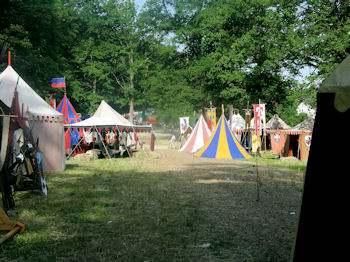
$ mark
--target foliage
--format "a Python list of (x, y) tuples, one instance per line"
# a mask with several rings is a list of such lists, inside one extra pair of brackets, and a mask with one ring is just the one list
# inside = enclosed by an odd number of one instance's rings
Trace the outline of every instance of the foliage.
[[(192, 114), (208, 106), (210, 101), (216, 106), (232, 104), (241, 110), (261, 100), (267, 107), (268, 117), (276, 111), (291, 123), (298, 121), (294, 109), (300, 100), (314, 106), (319, 83), (349, 54), (350, 3), (343, 0), (330, 1), (312, 0), (283, 1), (269, 0), (246, 1), (240, 0), (165, 0), (161, 1), (147, 0), (143, 8), (137, 11), (134, 1), (106, 0), (40, 0), (16, 1), (4, 0), (1, 7), (0, 24), (0, 64), (4, 68), (7, 49), (12, 51), (12, 66), (42, 97), (53, 93), (58, 101), (63, 95), (63, 90), (53, 89), (49, 85), (51, 78), (64, 76), (67, 81), (67, 94), (77, 111), (83, 114), (94, 112), (102, 98), (120, 112), (143, 111), (150, 107), (155, 108), (159, 120), (174, 123), (179, 116)], [(313, 71), (305, 82), (300, 83), (296, 80), (303, 68), (309, 68)], [(278, 106), (274, 108), (275, 100)]]

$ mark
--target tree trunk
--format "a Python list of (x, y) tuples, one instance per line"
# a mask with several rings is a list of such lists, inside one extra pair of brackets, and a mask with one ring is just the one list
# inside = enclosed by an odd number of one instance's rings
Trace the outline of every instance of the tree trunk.
[[(146, 112), (147, 108), (147, 100), (143, 100), (145, 101), (142, 106), (142, 124), (146, 124), (147, 120)], [(149, 64), (146, 65), (146, 70), (144, 78), (146, 84), (147, 77), (148, 79), (149, 68)], [(144, 99), (146, 96), (147, 87), (148, 85), (146, 87), (145, 83), (142, 91)]]
[(8, 43), (6, 42), (4, 42), (2, 46), (2, 49), (0, 55), (0, 64), (4, 56), (7, 49)]
[(93, 85), (92, 89), (93, 87), (92, 93), (96, 93), (96, 89), (97, 81), (95, 76), (93, 79)]

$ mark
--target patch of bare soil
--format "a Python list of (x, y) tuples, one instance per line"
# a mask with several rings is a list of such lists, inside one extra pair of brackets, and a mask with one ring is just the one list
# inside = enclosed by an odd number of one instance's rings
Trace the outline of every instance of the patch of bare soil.
[[(214, 256), (233, 261), (250, 261), (249, 256), (259, 257), (263, 261), (288, 261), (291, 251), (295, 233), (303, 183), (304, 174), (288, 169), (265, 166), (251, 162), (239, 160), (218, 159), (198, 158), (189, 153), (178, 152), (179, 145), (176, 149), (169, 149), (168, 144), (156, 144), (151, 161), (145, 162), (145, 168), (171, 176), (169, 187), (176, 191), (180, 199), (189, 198), (193, 208), (211, 222), (212, 228), (198, 229), (198, 236), (205, 243), (211, 243), (218, 253)], [(210, 237), (201, 231), (211, 231)]]

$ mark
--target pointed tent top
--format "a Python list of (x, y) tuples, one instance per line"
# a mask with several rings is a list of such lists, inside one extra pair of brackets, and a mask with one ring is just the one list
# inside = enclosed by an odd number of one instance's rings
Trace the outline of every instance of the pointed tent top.
[(211, 134), (211, 132), (208, 127), (206, 123), (202, 113), (201, 113), (199, 118), (194, 128), (186, 142), (184, 144), (179, 151), (184, 152), (189, 152), (193, 153), (197, 151), (201, 148), (202, 148), (209, 138)]
[(141, 125), (134, 125), (129, 121), (122, 116), (110, 106), (103, 100), (102, 100), (99, 106), (94, 115), (89, 118), (77, 123), (73, 124), (66, 125), (64, 126), (73, 127), (95, 127), (116, 126), (128, 128), (135, 128), (144, 129), (146, 130), (151, 129), (151, 126)]
[[(17, 87), (19, 103), (24, 109), (28, 108), (31, 115), (38, 116), (46, 116), (59, 117), (63, 115), (58, 112), (49, 105), (23, 80), (13, 68), (12, 66), (8, 66), (0, 75), (0, 100), (10, 108), (14, 94), (15, 88)], [(16, 84), (18, 80), (18, 85)]]
[(11, 53), (12, 52), (8, 51), (8, 66), (11, 66)]
[(209, 139), (206, 143), (195, 155), (199, 157), (216, 158), (233, 159), (237, 159), (252, 158), (239, 142), (228, 126), (225, 116), (222, 114), (219, 120), (219, 122), (216, 128)]
[(75, 123), (80, 121), (80, 118), (76, 112), (74, 108), (70, 102), (66, 95), (64, 95), (61, 101), (57, 107), (57, 111), (62, 113), (64, 115), (65, 119), (64, 124), (66, 124)]
[(349, 54), (338, 66), (321, 84), (318, 93), (336, 93), (335, 98), (334, 105), (337, 110), (341, 112), (345, 112), (346, 110), (350, 108), (350, 56)]
[(312, 131), (313, 129), (314, 124), (315, 120), (315, 118), (314, 117), (310, 117), (306, 119), (297, 125), (289, 129), (292, 130), (303, 130)]
[(108, 104), (103, 100), (102, 100), (98, 108), (94, 114), (95, 117), (104, 117), (113, 119), (117, 119), (119, 123), (119, 125), (126, 126), (134, 126), (130, 121), (125, 118), (120, 114), (116, 111)]
[(286, 129), (290, 129), (290, 126), (285, 123), (276, 113), (266, 124), (266, 129), (270, 129), (274, 130), (278, 129), (282, 130)]

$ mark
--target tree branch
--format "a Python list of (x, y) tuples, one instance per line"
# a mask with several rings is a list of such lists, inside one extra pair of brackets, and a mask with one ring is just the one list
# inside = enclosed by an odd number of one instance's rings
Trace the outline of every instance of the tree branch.
[(112, 72), (112, 74), (118, 84), (122, 89), (126, 89), (126, 87), (124, 79), (122, 79), (123, 84), (122, 82), (121, 84), (121, 82), (117, 76)]

